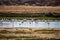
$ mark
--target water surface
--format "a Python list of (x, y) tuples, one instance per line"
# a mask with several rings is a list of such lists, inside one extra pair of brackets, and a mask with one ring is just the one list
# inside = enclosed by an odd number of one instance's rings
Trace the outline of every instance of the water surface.
[(35, 28), (60, 28), (60, 22), (56, 21), (58, 22), (47, 22), (35, 21), (0, 21), (0, 27), (9, 27), (7, 28), (14, 27), (22, 27)]

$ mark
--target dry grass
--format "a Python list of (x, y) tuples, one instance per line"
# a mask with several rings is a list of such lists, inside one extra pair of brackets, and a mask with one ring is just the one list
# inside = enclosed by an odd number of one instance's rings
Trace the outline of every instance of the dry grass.
[(60, 12), (60, 6), (53, 7), (51, 6), (46, 7), (48, 6), (0, 6), (0, 12), (7, 12), (20, 13), (41, 13), (45, 12), (43, 13), (54, 12)]

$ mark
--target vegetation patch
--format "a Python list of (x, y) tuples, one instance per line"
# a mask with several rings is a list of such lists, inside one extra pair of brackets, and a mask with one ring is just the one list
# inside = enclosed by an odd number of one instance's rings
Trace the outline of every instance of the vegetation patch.
[(33, 36), (8, 36), (0, 35), (0, 39), (4, 38), (9, 39), (16, 39), (19, 38), (17, 39), (22, 38), (37, 38)]
[(32, 33), (27, 31), (21, 30), (17, 30), (19, 31), (15, 31), (14, 33), (19, 34), (30, 34)]
[(60, 32), (60, 30), (34, 30), (34, 32), (45, 34), (53, 34), (59, 32)]
[(1, 30), (0, 29), (0, 33), (3, 34), (10, 33), (21, 34), (31, 34), (31, 32), (22, 30), (18, 30), (13, 32), (13, 31)]
[(41, 38), (30, 36), (6, 36), (0, 35), (0, 39), (5, 39), (3, 38), (8, 39), (14, 39), (18, 40), (22, 39), (27, 40), (60, 40), (60, 39), (52, 38)]
[(13, 33), (10, 31), (4, 30), (0, 30), (0, 33), (6, 34), (7, 33)]
[(45, 20), (60, 20), (60, 13), (19, 13), (21, 14), (17, 13), (0, 13), (0, 20), (3, 20), (1, 19), (6, 20), (7, 19), (8, 20), (15, 19), (19, 20), (18, 19), (22, 20), (23, 19), (27, 19), (34, 18), (42, 20), (44, 19)]

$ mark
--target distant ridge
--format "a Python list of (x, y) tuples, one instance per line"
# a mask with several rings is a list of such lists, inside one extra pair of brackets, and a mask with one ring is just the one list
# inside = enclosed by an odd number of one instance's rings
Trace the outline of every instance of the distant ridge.
[(0, 5), (31, 5), (34, 6), (32, 5), (41, 6), (60, 6), (60, 0), (0, 0)]

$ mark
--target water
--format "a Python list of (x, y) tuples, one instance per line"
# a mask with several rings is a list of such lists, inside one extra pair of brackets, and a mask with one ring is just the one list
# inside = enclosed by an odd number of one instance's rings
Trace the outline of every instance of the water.
[(9, 27), (7, 28), (14, 27), (21, 27), (34, 28), (60, 28), (60, 22), (56, 21), (58, 22), (47, 22), (35, 21), (0, 21), (0, 27)]

